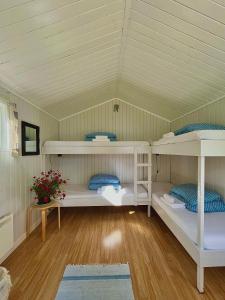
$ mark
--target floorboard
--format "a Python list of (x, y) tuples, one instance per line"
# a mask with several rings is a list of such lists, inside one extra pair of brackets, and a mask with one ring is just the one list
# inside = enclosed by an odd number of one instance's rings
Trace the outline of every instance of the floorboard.
[(48, 218), (46, 243), (41, 242), (40, 227), (35, 230), (7, 259), (3, 264), (11, 273), (13, 284), (10, 300), (54, 300), (65, 266), (69, 264), (130, 263), (133, 287), (136, 300), (164, 299), (179, 300), (207, 299), (225, 300), (225, 268), (208, 268), (205, 273), (206, 286), (204, 295), (200, 295), (195, 288), (196, 274), (196, 265), (180, 244), (154, 212), (150, 220), (146, 215), (146, 210), (139, 207), (104, 207), (92, 208), (62, 208), (61, 225), (61, 232), (57, 231), (57, 215), (54, 211)]

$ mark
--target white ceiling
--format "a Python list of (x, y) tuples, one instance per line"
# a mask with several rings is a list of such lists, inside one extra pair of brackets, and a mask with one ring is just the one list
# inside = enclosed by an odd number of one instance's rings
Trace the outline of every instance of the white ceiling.
[(12, 89), (37, 105), (60, 118), (112, 97), (126, 98), (126, 100), (169, 119), (173, 119), (198, 107), (225, 96), (225, 0), (219, 0), (33, 0), (0, 0), (0, 79)]

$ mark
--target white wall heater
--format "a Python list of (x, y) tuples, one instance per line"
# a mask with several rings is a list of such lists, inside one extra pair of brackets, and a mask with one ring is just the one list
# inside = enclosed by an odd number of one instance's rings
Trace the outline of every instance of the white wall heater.
[(13, 232), (13, 215), (11, 214), (7, 215), (6, 215), (0, 218), (0, 260), (12, 249), (13, 245), (13, 239), (14, 241)]

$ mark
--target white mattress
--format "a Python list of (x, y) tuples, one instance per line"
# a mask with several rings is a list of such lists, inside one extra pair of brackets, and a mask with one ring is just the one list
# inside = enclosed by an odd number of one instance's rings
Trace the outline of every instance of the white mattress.
[[(133, 184), (123, 184), (121, 190), (117, 191), (110, 189), (103, 192), (99, 192), (90, 190), (89, 191), (86, 184), (68, 184), (65, 189), (66, 195), (65, 199), (61, 201), (61, 206), (90, 206), (113, 205), (117, 206), (122, 205), (134, 205), (135, 195), (134, 196)], [(148, 202), (148, 194), (146, 189), (142, 185), (138, 185), (138, 199), (140, 199), (140, 202), (147, 200)]]
[(159, 145), (175, 143), (190, 141), (209, 140), (225, 140), (225, 130), (197, 130), (199, 131), (195, 131), (191, 132), (176, 136), (165, 138), (163, 138), (157, 141), (153, 142), (153, 145)]
[[(174, 221), (187, 235), (193, 242), (197, 244), (197, 214), (191, 212), (184, 208), (172, 208), (161, 201), (160, 198), (165, 192), (168, 192), (171, 185), (167, 183), (166, 184), (160, 183), (156, 183), (158, 184), (153, 184), (152, 205), (154, 209), (154, 205), (159, 205), (166, 213), (166, 214), (170, 216)], [(205, 213), (205, 224), (204, 249), (219, 250), (225, 249), (225, 212), (218, 213)]]

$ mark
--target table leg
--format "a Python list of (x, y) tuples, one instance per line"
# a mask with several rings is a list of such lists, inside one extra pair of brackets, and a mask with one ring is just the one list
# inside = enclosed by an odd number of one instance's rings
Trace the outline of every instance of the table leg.
[(58, 206), (58, 225), (59, 231), (61, 226), (60, 221), (60, 206)]
[(45, 241), (46, 235), (46, 211), (44, 210), (41, 211), (42, 219), (42, 241)]
[(32, 219), (32, 209), (29, 207), (27, 210), (27, 236), (31, 235), (30, 234), (30, 230)]
[(48, 209), (45, 214), (46, 220), (45, 219), (46, 222), (46, 226), (48, 222), (47, 221), (48, 213)]

